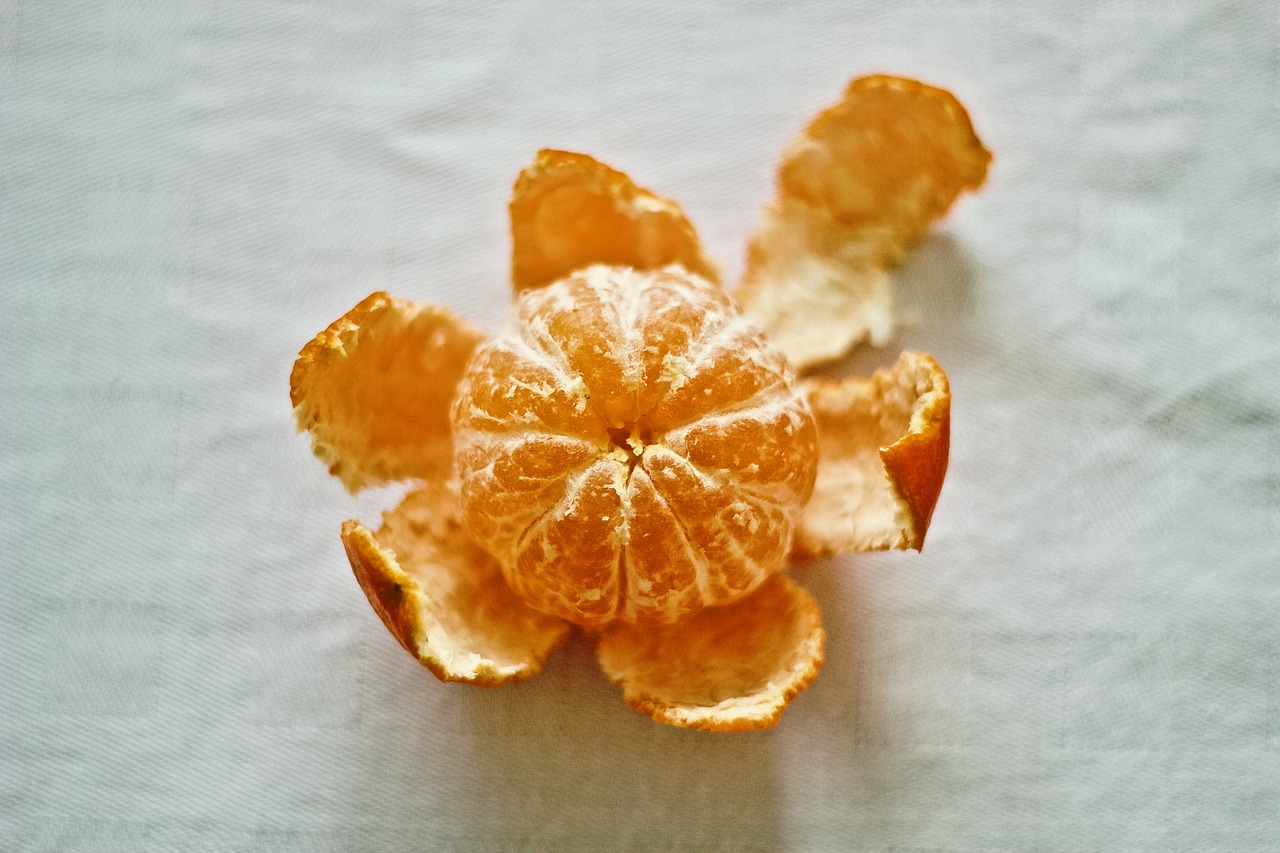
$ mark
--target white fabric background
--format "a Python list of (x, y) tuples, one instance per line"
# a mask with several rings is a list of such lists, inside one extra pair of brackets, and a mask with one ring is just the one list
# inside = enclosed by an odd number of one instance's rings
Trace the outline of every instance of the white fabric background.
[[(168, 0), (15, 0), (6, 5), (0, 69), (0, 661), (0, 848), (25, 851), (626, 849), (935, 851), (1280, 850), (1280, 15), (1274, 2), (1055, 3), (701, 3)], [(564, 648), (534, 682), (492, 691), (441, 685), (393, 643), (359, 592), (337, 541), (342, 518), (375, 520), (396, 489), (349, 498), (293, 431), (286, 381), (297, 348), (371, 290), (446, 303), (493, 330), (508, 304), (506, 202), (513, 177), (541, 145), (588, 151), (684, 204), (713, 252), (735, 273), (783, 144), (854, 75), (882, 70), (917, 76), (957, 92), (996, 159), (982, 194), (966, 198), (898, 276), (908, 324), (892, 347), (853, 360), (868, 370), (907, 346), (932, 351), (949, 371), (955, 395), (952, 465), (925, 552), (827, 560), (798, 575), (821, 602), (829, 633), (827, 666), (772, 731), (720, 737), (661, 727), (625, 707), (583, 643)]]

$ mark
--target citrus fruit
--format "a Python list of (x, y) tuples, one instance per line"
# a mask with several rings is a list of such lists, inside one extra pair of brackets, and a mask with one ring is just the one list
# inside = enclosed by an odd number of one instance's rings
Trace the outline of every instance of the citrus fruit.
[(498, 560), (507, 581), (533, 608), (588, 627), (611, 621), (673, 623), (703, 608), (742, 599), (785, 564), (797, 519), (814, 486), (818, 440), (810, 410), (783, 355), (741, 317), (721, 288), (680, 268), (650, 271), (595, 265), (545, 287), (523, 291), (505, 330), (478, 348), (458, 388), (452, 416), (462, 519), (473, 538)]
[(793, 373), (838, 356), (860, 341), (884, 342), (893, 325), (889, 269), (963, 191), (981, 185), (990, 158), (954, 96), (916, 81), (878, 75), (851, 81), (841, 102), (817, 116), (783, 155), (777, 197), (751, 242), (736, 310), (680, 207), (587, 155), (546, 149), (519, 175), (510, 207), (516, 305), (507, 327), (491, 341), (449, 309), (372, 294), (303, 347), (290, 378), (298, 425), (312, 434), (314, 450), (350, 490), (397, 479), (416, 483), (374, 533), (355, 519), (342, 524), (342, 540), (358, 584), (393, 637), (441, 679), (491, 687), (534, 676), (576, 622), (593, 638), (602, 668), (631, 706), (666, 724), (731, 732), (769, 726), (816, 674), (823, 660), (824, 632), (815, 600), (780, 572), (788, 558), (921, 546), (947, 469), (951, 396), (946, 375), (930, 356), (909, 352), (870, 378), (797, 380)]

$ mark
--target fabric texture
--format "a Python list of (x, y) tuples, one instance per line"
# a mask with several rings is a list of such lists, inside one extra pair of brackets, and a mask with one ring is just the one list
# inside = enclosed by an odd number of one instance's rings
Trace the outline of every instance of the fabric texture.
[[(0, 849), (25, 851), (330, 850), (1264, 851), (1280, 849), (1280, 19), (1276, 2), (928, 3), (453, 2), (350, 0), (12, 0), (3, 7), (0, 121)], [(402, 489), (347, 495), (294, 432), (286, 383), (298, 348), (372, 290), (445, 304), (492, 332), (509, 305), (506, 205), (514, 177), (541, 146), (588, 152), (681, 204), (733, 282), (784, 144), (855, 75), (880, 71), (915, 77), (956, 92), (995, 159), (984, 190), (966, 198), (894, 276), (904, 325), (886, 348), (858, 352), (845, 368), (867, 373), (909, 347), (933, 353), (949, 374), (954, 397), (951, 468), (923, 552), (820, 560), (794, 576), (820, 603), (828, 633), (825, 669), (770, 731), (717, 736), (662, 727), (626, 707), (582, 640), (569, 644), (534, 681), (488, 691), (439, 683), (395, 644), (360, 593), (337, 538), (343, 518), (374, 524)]]

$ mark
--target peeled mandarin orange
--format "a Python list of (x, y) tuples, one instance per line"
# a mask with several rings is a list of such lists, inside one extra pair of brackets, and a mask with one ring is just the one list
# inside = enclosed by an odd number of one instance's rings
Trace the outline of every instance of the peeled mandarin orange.
[(612, 622), (673, 623), (711, 605), (731, 603), (752, 592), (786, 563), (795, 524), (814, 486), (818, 439), (812, 414), (787, 361), (738, 311), (719, 287), (678, 267), (652, 271), (595, 265), (519, 296), (511, 321), (497, 337), (478, 348), (459, 386), (452, 414), (462, 519), (472, 537), (497, 560), (509, 585), (533, 608), (581, 625), (596, 626)]

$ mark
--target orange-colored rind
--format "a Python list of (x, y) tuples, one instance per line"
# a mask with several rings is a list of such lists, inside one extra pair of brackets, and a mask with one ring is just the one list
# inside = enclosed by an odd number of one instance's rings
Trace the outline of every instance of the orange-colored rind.
[(429, 304), (419, 305), (378, 292), (371, 294), (317, 336), (302, 349), (290, 375), (290, 391), (299, 430), (310, 430), (314, 452), (350, 491), (388, 481), (447, 475), (453, 461), (449, 413), (454, 391), (470, 355), (484, 334), (446, 307)]
[(488, 687), (521, 681), (538, 674), (550, 653), (567, 637), (568, 624), (528, 609), (503, 582), (497, 564), (466, 537), (458, 520), (456, 491), (441, 482), (431, 482), (407, 496), (396, 510), (384, 514), (383, 526), (374, 534), (353, 519), (342, 524), (342, 540), (357, 579), (378, 616), (400, 644), (441, 680)]
[(747, 731), (776, 725), (784, 708), (813, 680), (822, 665), (825, 636), (818, 607), (809, 594), (782, 575), (775, 575), (748, 597), (732, 604), (706, 609), (689, 619), (669, 626), (645, 627), (617, 623), (606, 628), (599, 639), (598, 655), (604, 673), (621, 687), (626, 704), (664, 724), (710, 731)]
[(931, 356), (905, 351), (892, 367), (876, 372), (871, 378), (854, 377), (839, 381), (806, 380), (809, 401), (818, 425), (819, 471), (812, 498), (806, 507), (796, 534), (796, 550), (799, 557), (891, 549), (921, 549), (946, 472), (950, 433), (950, 391), (946, 375)]
[(509, 208), (513, 243), (512, 272), (515, 291), (542, 286), (595, 262), (649, 270), (677, 264), (710, 280), (719, 281), (716, 265), (702, 252), (695, 229), (676, 203), (635, 185), (627, 175), (583, 154), (544, 148), (516, 180)]
[(747, 315), (765, 329), (799, 370), (837, 358), (862, 341), (883, 345), (893, 330), (893, 300), (887, 273), (949, 208), (962, 191), (976, 189), (983, 183), (991, 156), (976, 135), (965, 109), (950, 92), (915, 81), (882, 74), (852, 80), (840, 102), (819, 114), (784, 152), (778, 174), (777, 196), (749, 244), (744, 280), (735, 295)]

